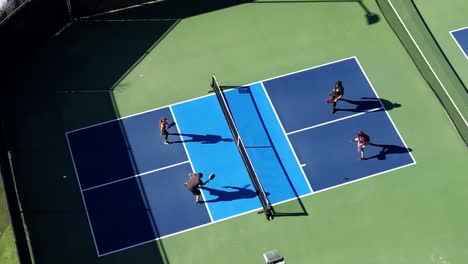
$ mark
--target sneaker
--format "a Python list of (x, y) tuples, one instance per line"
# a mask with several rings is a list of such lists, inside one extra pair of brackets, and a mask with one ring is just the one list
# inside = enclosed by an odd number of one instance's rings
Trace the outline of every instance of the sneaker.
[(164, 144), (172, 144), (172, 143), (168, 141), (164, 141)]

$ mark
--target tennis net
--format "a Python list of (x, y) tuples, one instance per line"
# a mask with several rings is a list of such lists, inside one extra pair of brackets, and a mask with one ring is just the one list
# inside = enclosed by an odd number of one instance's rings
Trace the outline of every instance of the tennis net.
[(217, 81), (214, 75), (212, 77), (211, 86), (216, 95), (229, 127), (234, 138), (238, 149), (257, 194), (258, 197), (262, 205), (265, 214), (268, 220), (271, 220), (273, 216), (273, 209), (269, 200), (263, 188), (252, 164), (242, 139), (237, 128), (233, 117), (230, 110), (226, 99), (224, 94)]

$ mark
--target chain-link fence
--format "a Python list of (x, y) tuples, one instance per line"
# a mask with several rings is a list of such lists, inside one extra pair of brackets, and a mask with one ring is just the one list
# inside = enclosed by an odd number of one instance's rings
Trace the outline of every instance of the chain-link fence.
[(444, 108), (453, 124), (466, 144), (468, 144), (468, 127), (467, 123), (468, 109), (468, 103), (466, 100), (466, 88), (454, 70), (429, 30), (412, 1), (400, 0), (376, 0), (385, 18), (396, 34), (419, 70), (422, 75), (430, 86)]
[(29, 2), (32, 0), (0, 0), (0, 24), (5, 20), (12, 14)]

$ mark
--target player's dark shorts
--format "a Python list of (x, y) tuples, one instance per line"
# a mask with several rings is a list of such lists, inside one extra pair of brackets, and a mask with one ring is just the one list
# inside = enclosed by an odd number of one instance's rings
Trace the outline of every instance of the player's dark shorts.
[(192, 188), (194, 189), (189, 189), (189, 191), (191, 191), (193, 195), (201, 195), (201, 193), (199, 189), (197, 188)]

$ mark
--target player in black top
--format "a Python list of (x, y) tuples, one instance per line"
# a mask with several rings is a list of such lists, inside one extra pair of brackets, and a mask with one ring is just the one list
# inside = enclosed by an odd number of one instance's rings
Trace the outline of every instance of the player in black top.
[(330, 93), (329, 103), (333, 103), (331, 112), (333, 115), (336, 111), (336, 103), (343, 97), (344, 93), (344, 88), (341, 81), (337, 80), (335, 86), (333, 89)]

